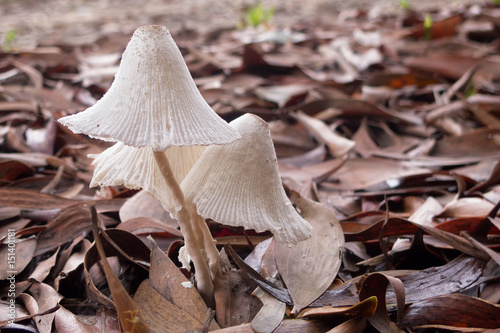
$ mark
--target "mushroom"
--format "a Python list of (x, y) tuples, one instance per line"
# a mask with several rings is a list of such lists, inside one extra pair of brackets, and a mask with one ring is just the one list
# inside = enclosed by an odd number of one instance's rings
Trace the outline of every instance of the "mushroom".
[[(100, 186), (101, 190), (101, 195), (105, 195), (105, 187), (123, 185), (128, 188), (133, 189), (143, 189), (159, 201), (168, 212), (175, 212), (180, 209), (179, 204), (174, 197), (172, 192), (165, 182), (154, 157), (153, 150), (149, 147), (142, 147), (140, 148), (128, 146), (121, 142), (117, 143), (99, 154), (89, 154), (88, 157), (93, 158), (94, 171), (92, 179), (90, 183), (90, 187)], [(201, 154), (206, 147), (204, 146), (173, 146), (163, 152), (171, 163), (173, 175), (178, 183), (182, 181)]]
[(260, 118), (251, 114), (245, 114), (229, 124), (240, 133), (241, 139), (230, 144), (222, 146), (211, 146), (206, 149), (181, 184), (188, 205), (204, 218), (209, 218), (220, 223), (233, 226), (240, 226), (260, 232), (268, 230), (272, 232), (278, 242), (296, 243), (310, 237), (312, 228), (296, 211), (287, 197), (279, 175), (277, 160), (268, 124)]
[(130, 146), (140, 147), (149, 146), (155, 151), (163, 151), (172, 146), (226, 144), (238, 139), (238, 135), (211, 108), (203, 98), (190, 74), (182, 55), (166, 27), (157, 25), (139, 27), (134, 33), (123, 54), (119, 69), (111, 86), (105, 95), (93, 106), (82, 112), (59, 119), (59, 122), (68, 127), (75, 133), (84, 133), (92, 137), (107, 141), (120, 141)]
[[(173, 146), (216, 145), (228, 144), (239, 138), (239, 134), (214, 112), (202, 97), (193, 80), (179, 50), (167, 29), (163, 26), (154, 25), (139, 27), (134, 33), (123, 54), (119, 69), (109, 90), (95, 105), (80, 113), (59, 119), (61, 123), (76, 133), (84, 133), (92, 137), (108, 141), (119, 141), (126, 145), (139, 148), (149, 146), (159, 169), (151, 172), (151, 176), (159, 171), (171, 193), (157, 195), (166, 200), (163, 204), (178, 221), (183, 234), (188, 252), (195, 266), (198, 289), (209, 304), (213, 299), (213, 288), (207, 264), (201, 252), (195, 230), (199, 225), (191, 225), (189, 214), (185, 207), (185, 199), (178, 182), (175, 178), (167, 156), (164, 151)], [(108, 151), (99, 162), (103, 170), (111, 166), (102, 161), (110, 155)], [(112, 179), (104, 181), (105, 175), (100, 173), (94, 182), (104, 184)], [(154, 190), (155, 184), (141, 178), (142, 186), (147, 185)], [(150, 155), (149, 151), (145, 150), (133, 153), (142, 156)], [(128, 148), (117, 146), (116, 150), (131, 152)], [(152, 165), (149, 156), (143, 167)], [(137, 168), (140, 163), (131, 163), (128, 167)], [(137, 170), (130, 173), (137, 176)], [(121, 174), (127, 173), (121, 169)]]

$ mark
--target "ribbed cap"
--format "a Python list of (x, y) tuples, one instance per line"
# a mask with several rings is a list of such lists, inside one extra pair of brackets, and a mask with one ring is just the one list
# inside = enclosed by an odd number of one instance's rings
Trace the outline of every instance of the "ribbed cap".
[[(157, 164), (151, 148), (147, 147), (138, 148), (124, 145), (121, 141), (101, 153), (89, 155), (90, 158), (94, 158), (93, 164), (95, 168), (90, 187), (98, 186), (102, 187), (123, 185), (128, 188), (133, 189), (143, 189), (161, 202), (165, 209), (174, 215), (181, 207), (179, 202), (175, 200), (172, 192), (166, 183)], [(171, 147), (164, 152), (169, 160), (175, 178), (180, 183), (201, 155), (205, 147), (201, 146), (187, 146), (185, 147)]]
[(277, 241), (296, 243), (310, 237), (312, 227), (298, 214), (285, 194), (279, 174), (276, 155), (267, 123), (255, 115), (245, 114), (229, 124), (240, 133), (241, 139), (227, 145), (208, 147), (186, 177), (181, 185), (187, 201), (195, 204), (198, 213), (205, 218), (210, 218), (220, 223), (233, 226), (240, 226), (260, 232), (268, 230), (273, 233)]
[(166, 27), (153, 25), (137, 28), (123, 55), (120, 67), (109, 90), (95, 105), (80, 113), (59, 119), (62, 124), (69, 127), (74, 133), (83, 133), (93, 137), (108, 141), (120, 141), (130, 146), (141, 147), (150, 146), (156, 151), (163, 151), (171, 146), (225, 144), (235, 141), (239, 136), (226, 122), (215, 113), (202, 97), (191, 76), (180, 51)]

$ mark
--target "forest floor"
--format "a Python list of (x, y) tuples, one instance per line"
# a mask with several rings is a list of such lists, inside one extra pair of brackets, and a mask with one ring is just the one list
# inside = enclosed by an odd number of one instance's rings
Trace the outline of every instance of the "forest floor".
[[(251, 1), (135, 1), (5, 0), (0, 2), (0, 323), (1, 332), (145, 332), (146, 325), (153, 332), (412, 332), (494, 332), (500, 325), (500, 7), (491, 1), (410, 1), (413, 10), (405, 10), (395, 1), (359, 1), (317, 0), (263, 1), (261, 8)], [(169, 148), (173, 173), (193, 208), (201, 251), (195, 268), (191, 267), (182, 247), (189, 238), (165, 209), (176, 212), (151, 149), (109, 143), (114, 134), (134, 133), (136, 138), (148, 137), (152, 130), (138, 127), (142, 124), (164, 125), (154, 138), (172, 138), (175, 119), (204, 108), (180, 108), (196, 99), (175, 85), (190, 75), (205, 101), (223, 120), (219, 125), (240, 132), (242, 138), (227, 145), (214, 145), (205, 149), (180, 147), (180, 154)], [(115, 82), (127, 87), (105, 117), (90, 117), (82, 135), (58, 122), (64, 117), (85, 112), (103, 98), (109, 103)], [(164, 46), (174, 40), (182, 55), (157, 56), (173, 47), (140, 47), (141, 59), (123, 53), (137, 28), (144, 38), (158, 32), (155, 41)], [(150, 121), (134, 121), (154, 111), (165, 112)], [(312, 226), (311, 236), (295, 245), (280, 241), (308, 237), (308, 224)], [(202, 128), (203, 137), (215, 133)]]
[[(246, 0), (206, 0), (174, 1), (150, 0), (142, 2), (139, 8), (136, 1), (102, 0), (97, 1), (73, 0), (50, 0), (46, 1), (16, 0), (2, 0), (0, 4), (1, 19), (0, 24), (0, 37), (8, 31), (18, 31), (17, 43), (22, 47), (31, 47), (38, 43), (49, 44), (68, 43), (77, 45), (91, 43), (100, 37), (117, 33), (131, 33), (140, 25), (160, 23), (175, 31), (181, 27), (195, 29), (208, 30), (223, 27), (235, 27), (241, 20), (247, 8), (259, 2)], [(273, 24), (280, 28), (290, 27), (305, 22), (320, 24), (330, 22), (340, 15), (348, 16), (350, 10), (361, 10), (367, 12), (368, 17), (374, 20), (384, 15), (393, 14), (402, 11), (401, 7), (396, 0), (359, 0), (353, 1), (331, 0), (313, 0), (309, 1), (295, 0), (287, 1), (268, 0), (260, 2), (267, 9), (274, 9)], [(455, 10), (476, 3), (481, 3), (480, 0), (422, 0), (409, 2), (414, 9), (419, 12), (442, 10)]]

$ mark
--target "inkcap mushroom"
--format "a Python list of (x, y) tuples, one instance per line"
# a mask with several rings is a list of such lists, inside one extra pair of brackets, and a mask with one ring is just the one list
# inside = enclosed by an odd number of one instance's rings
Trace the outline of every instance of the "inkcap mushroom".
[[(172, 194), (163, 197), (163, 199), (170, 197), (174, 202), (163, 206), (172, 208), (171, 214), (178, 219), (188, 252), (195, 266), (198, 289), (209, 305), (213, 302), (213, 288), (207, 263), (200, 249), (199, 238), (194, 231), (200, 226), (191, 224), (188, 211), (185, 207), (185, 199), (178, 182), (175, 178), (167, 156), (164, 151), (173, 146), (214, 145), (228, 144), (239, 138), (238, 133), (214, 112), (202, 97), (191, 76), (180, 51), (166, 27), (157, 25), (139, 27), (134, 33), (123, 54), (119, 69), (109, 90), (95, 105), (80, 113), (59, 119), (61, 123), (76, 133), (83, 133), (93, 137), (108, 141), (117, 141), (136, 148), (150, 147), (159, 170)], [(137, 168), (137, 163), (131, 163), (128, 167)], [(139, 153), (149, 155), (149, 150)], [(101, 159), (101, 166), (108, 167)], [(143, 163), (151, 165), (149, 160)]]
[(163, 151), (172, 146), (226, 144), (238, 139), (238, 135), (211, 108), (203, 98), (192, 78), (180, 51), (166, 27), (157, 25), (139, 27), (134, 33), (123, 54), (119, 69), (111, 86), (105, 95), (93, 106), (82, 112), (59, 119), (59, 122), (68, 127), (75, 133), (83, 133), (93, 137), (108, 141), (120, 141), (130, 146), (141, 147), (150, 146), (155, 151)]
[[(118, 142), (99, 154), (89, 154), (88, 157), (93, 158), (94, 171), (92, 179), (90, 183), (90, 187), (100, 186), (102, 195), (105, 195), (105, 187), (123, 185), (128, 188), (133, 189), (143, 189), (159, 201), (168, 212), (174, 212), (180, 209), (180, 204), (173, 195), (172, 191), (167, 185), (163, 177), (160, 169), (156, 162), (153, 151), (150, 147), (142, 147), (140, 148), (128, 146), (121, 142)], [(179, 184), (182, 181), (201, 154), (206, 147), (204, 146), (173, 146), (163, 152), (169, 161), (172, 161), (171, 166), (174, 177)]]
[(312, 228), (297, 212), (286, 195), (279, 174), (277, 160), (269, 128), (266, 122), (252, 114), (245, 114), (229, 124), (240, 133), (241, 139), (227, 145), (207, 147), (181, 184), (187, 202), (202, 217), (212, 219), (220, 223), (233, 226), (240, 226), (260, 232), (270, 230), (278, 242), (296, 243), (310, 237)]

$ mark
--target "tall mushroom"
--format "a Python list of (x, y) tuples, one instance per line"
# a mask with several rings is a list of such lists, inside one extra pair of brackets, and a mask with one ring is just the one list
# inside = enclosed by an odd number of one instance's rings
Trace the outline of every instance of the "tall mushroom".
[(261, 232), (267, 230), (271, 231), (278, 242), (285, 242), (296, 243), (310, 237), (312, 227), (296, 211), (287, 197), (279, 175), (276, 155), (267, 123), (255, 115), (245, 114), (229, 124), (240, 133), (241, 139), (230, 144), (222, 146), (211, 146), (206, 149), (181, 184), (188, 204), (201, 216), (205, 218), (210, 218), (220, 223), (233, 226), (241, 226)]
[(158, 168), (172, 194), (169, 198), (174, 201), (163, 205), (171, 209), (170, 213), (177, 218), (183, 234), (188, 252), (195, 266), (198, 286), (201, 294), (210, 302), (213, 287), (210, 278), (208, 267), (197, 244), (198, 240), (190, 220), (188, 211), (184, 208), (185, 200), (179, 185), (173, 174), (167, 155), (162, 152), (173, 146), (214, 145), (228, 144), (239, 138), (239, 134), (214, 112), (202, 97), (191, 76), (180, 51), (166, 28), (162, 26), (153, 25), (138, 28), (134, 33), (124, 52), (119, 69), (109, 90), (95, 105), (80, 113), (62, 118), (58, 120), (76, 133), (84, 133), (92, 137), (108, 141), (118, 141), (128, 146), (139, 147), (150, 147)]

